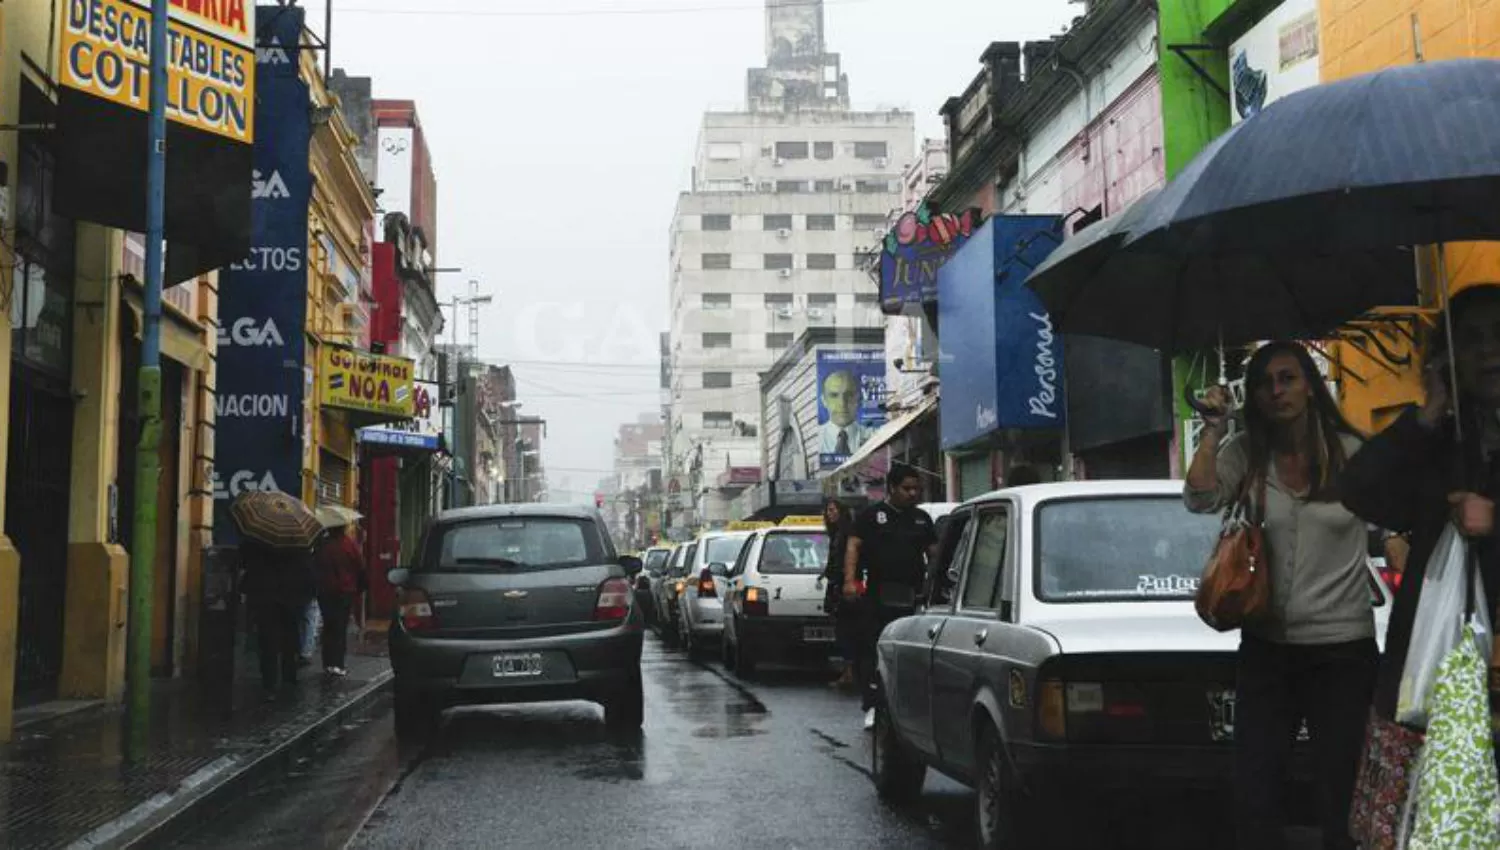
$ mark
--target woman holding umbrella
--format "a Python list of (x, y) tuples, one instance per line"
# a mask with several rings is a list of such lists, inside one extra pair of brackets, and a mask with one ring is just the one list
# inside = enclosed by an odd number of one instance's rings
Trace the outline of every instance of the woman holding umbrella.
[(241, 587), (248, 600), (257, 631), (259, 660), (263, 683), (271, 700), (278, 685), (295, 684), (299, 658), (299, 634), (303, 612), (314, 594), (311, 546), (324, 531), (310, 510), (298, 500), (282, 492), (258, 491), (239, 495), (229, 510), (241, 532), (240, 555), (244, 576)]
[[(1427, 398), (1422, 409), (1409, 411), (1375, 438), (1350, 463), (1341, 486), (1345, 506), (1357, 514), (1391, 531), (1411, 534), (1410, 558), (1393, 607), (1374, 707), (1381, 718), (1392, 719), (1427, 563), (1446, 524), (1451, 521), (1477, 548), (1486, 597), (1492, 602), (1500, 598), (1500, 542), (1496, 535), (1494, 498), (1500, 493), (1500, 283), (1470, 287), (1453, 298), (1449, 308), (1453, 331), (1451, 350), (1459, 388), (1457, 399), (1451, 391), (1447, 341), (1439, 338), (1423, 377)], [(1456, 403), (1463, 417), (1463, 443), (1456, 438), (1452, 425)]]
[(1236, 687), (1234, 808), (1239, 848), (1263, 850), (1286, 846), (1283, 796), (1295, 729), (1303, 717), (1307, 720), (1316, 757), (1325, 848), (1354, 848), (1347, 836), (1348, 816), (1378, 658), (1366, 569), (1367, 527), (1339, 503), (1337, 481), (1362, 441), (1342, 415), (1305, 347), (1280, 341), (1259, 348), (1246, 369), (1245, 432), (1224, 441), (1228, 406), (1223, 388), (1210, 390), (1204, 435), (1188, 474), (1184, 497), (1190, 511), (1218, 512), (1251, 493), (1256, 513), (1263, 516), (1272, 594), (1267, 615), (1242, 628)]
[(356, 536), (359, 514), (342, 506), (326, 506), (318, 509), (318, 519), (329, 531), (327, 538), (319, 545), (315, 560), (319, 604), (324, 625), (322, 636), (322, 657), (325, 674), (340, 677), (347, 675), (345, 664), (349, 619), (357, 596), (363, 589), (366, 578), (365, 560)]

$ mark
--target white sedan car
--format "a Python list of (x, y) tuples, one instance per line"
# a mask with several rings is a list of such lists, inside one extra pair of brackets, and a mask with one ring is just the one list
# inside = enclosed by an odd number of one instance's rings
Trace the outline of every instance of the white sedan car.
[(784, 526), (756, 531), (729, 572), (724, 615), (723, 653), (726, 666), (742, 676), (750, 675), (759, 661), (826, 661), (835, 644), (834, 620), (823, 610), (826, 586), (823, 575), (829, 552), (829, 538), (820, 527)]

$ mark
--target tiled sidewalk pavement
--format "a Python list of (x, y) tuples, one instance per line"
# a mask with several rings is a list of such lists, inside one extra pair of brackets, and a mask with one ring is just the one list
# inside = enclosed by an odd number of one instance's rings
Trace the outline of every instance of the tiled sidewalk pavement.
[(123, 846), (251, 773), (257, 765), (267, 765), (298, 742), (351, 714), (388, 684), (391, 675), (384, 648), (372, 644), (351, 647), (348, 678), (326, 678), (316, 666), (303, 669), (298, 686), (273, 703), (267, 703), (257, 681), (254, 654), (240, 653), (231, 711), (212, 704), (194, 679), (159, 682), (154, 691), (150, 728), (140, 759), (128, 759), (124, 712), (118, 708), (89, 711), (18, 730), (15, 742), (0, 748), (0, 848), (34, 848)]

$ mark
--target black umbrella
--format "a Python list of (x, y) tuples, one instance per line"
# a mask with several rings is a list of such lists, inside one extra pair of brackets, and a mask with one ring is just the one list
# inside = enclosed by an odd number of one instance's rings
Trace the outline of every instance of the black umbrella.
[(1160, 189), (1153, 189), (1128, 207), (1125, 211), (1104, 219), (1076, 232), (1051, 253), (1028, 277), (1028, 284), (1039, 290), (1043, 288), (1064, 293), (1071, 293), (1091, 280), (1119, 255), (1119, 250), (1141, 221), (1148, 210), (1148, 203), (1160, 193)]

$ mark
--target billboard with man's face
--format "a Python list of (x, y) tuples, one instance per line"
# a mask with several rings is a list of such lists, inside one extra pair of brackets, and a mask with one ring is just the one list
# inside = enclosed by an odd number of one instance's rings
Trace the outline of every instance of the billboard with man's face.
[(877, 348), (822, 350), (817, 355), (817, 378), (820, 468), (834, 469), (846, 462), (886, 421), (886, 415), (881, 406), (886, 394), (886, 378), (883, 351)]

